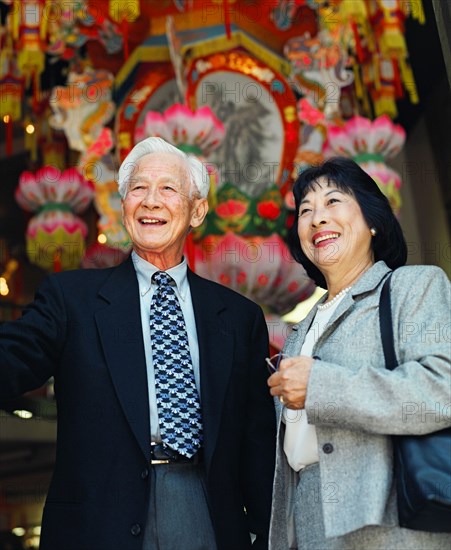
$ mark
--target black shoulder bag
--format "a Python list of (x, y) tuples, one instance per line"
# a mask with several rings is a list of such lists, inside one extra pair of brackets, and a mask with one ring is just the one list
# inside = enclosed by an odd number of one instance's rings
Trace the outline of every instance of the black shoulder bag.
[[(417, 530), (433, 532), (451, 532), (451, 428), (447, 428), (430, 434), (411, 436), (392, 436), (394, 453), (394, 463), (397, 491), (397, 498), (399, 521), (401, 527)], [(386, 369), (393, 370), (397, 365), (394, 343), (390, 299), (390, 273), (383, 286), (379, 303), (380, 328), (385, 359)]]

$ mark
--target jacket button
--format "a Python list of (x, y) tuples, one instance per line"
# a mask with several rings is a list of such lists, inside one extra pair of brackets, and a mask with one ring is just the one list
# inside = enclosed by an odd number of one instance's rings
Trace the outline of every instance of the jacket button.
[(149, 471), (147, 468), (145, 469), (141, 472), (141, 475), (142, 479), (146, 479), (149, 475)]
[(134, 536), (138, 536), (141, 532), (141, 526), (138, 524), (134, 524), (131, 528), (131, 534)]
[(332, 444), (331, 443), (327, 443), (323, 445), (322, 449), (325, 454), (329, 454), (333, 452), (334, 449)]

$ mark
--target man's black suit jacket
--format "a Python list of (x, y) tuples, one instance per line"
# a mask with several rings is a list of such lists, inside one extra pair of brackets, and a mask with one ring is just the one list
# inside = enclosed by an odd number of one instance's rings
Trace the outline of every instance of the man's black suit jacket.
[[(50, 276), (45, 280), (32, 304), (18, 321), (0, 326), (0, 399), (6, 399), (38, 387), (54, 375), (58, 414), (57, 451), (55, 469), (44, 509), (41, 542), (41, 550), (138, 550), (142, 546), (149, 496), (150, 427), (146, 368), (140, 314), (139, 289), (132, 261), (128, 260), (114, 269), (71, 271)], [(202, 405), (204, 422), (204, 453), (209, 503), (219, 549), (236, 550), (250, 547), (249, 531), (258, 534), (256, 547), (265, 548), (269, 521), (274, 462), (275, 424), (273, 403), (268, 392), (264, 359), (268, 351), (267, 331), (261, 308), (239, 294), (188, 271), (199, 343)]]

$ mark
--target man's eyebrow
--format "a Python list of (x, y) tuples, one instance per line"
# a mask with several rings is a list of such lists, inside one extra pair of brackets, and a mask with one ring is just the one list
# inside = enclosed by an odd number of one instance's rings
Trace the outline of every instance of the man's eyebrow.
[[(154, 178), (149, 177), (145, 174), (137, 174), (137, 175), (130, 177), (129, 180), (130, 183), (138, 181), (142, 181), (151, 183), (156, 180), (152, 179)], [(177, 178), (173, 178), (168, 176), (167, 177), (163, 177), (158, 180), (158, 182), (163, 183), (169, 182), (172, 183), (176, 184), (181, 185), (181, 183)]]

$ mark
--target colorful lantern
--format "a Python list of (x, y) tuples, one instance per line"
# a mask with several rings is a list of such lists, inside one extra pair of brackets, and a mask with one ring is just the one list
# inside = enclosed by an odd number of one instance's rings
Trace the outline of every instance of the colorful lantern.
[(219, 188), (216, 197), (216, 205), (208, 212), (205, 223), (194, 231), (195, 241), (207, 235), (222, 235), (231, 232), (245, 236), (268, 236), (274, 233), (283, 234), (286, 228), (286, 213), (283, 206), (283, 199), (279, 188), (274, 183), (270, 186), (258, 197), (250, 197), (238, 187), (230, 183), (226, 183)]
[(147, 111), (143, 123), (136, 128), (135, 135), (135, 143), (149, 136), (160, 137), (187, 152), (206, 157), (220, 144), (225, 134), (225, 128), (209, 107), (205, 106), (193, 112), (187, 107), (181, 104), (174, 104), (162, 114), (155, 111)]
[(39, 94), (39, 86), (40, 76), (45, 67), (45, 42), (47, 30), (48, 14), (47, 12), (52, 0), (14, 0), (13, 6), (11, 11), (13, 36), (17, 53), (17, 68), (20, 74), (25, 77), (27, 86), (32, 82), (34, 83), (34, 95), (36, 101)]
[(196, 243), (195, 251), (196, 255), (196, 272), (200, 275), (229, 287), (239, 292), (260, 304), (266, 313), (281, 315), (289, 312), (301, 301), (309, 297), (315, 289), (313, 281), (309, 279), (301, 265), (293, 260), (287, 247), (282, 238), (278, 234), (273, 234), (266, 237), (262, 236), (245, 237), (228, 232), (223, 235), (210, 235), (204, 238), (200, 243)]
[(39, 170), (35, 174), (26, 171), (21, 174), (15, 195), (17, 203), (25, 210), (37, 213), (29, 221), (27, 229), (27, 253), (31, 262), (45, 269), (57, 271), (79, 267), (80, 260), (84, 252), (84, 240), (87, 235), (87, 228), (85, 224), (76, 214), (82, 213), (88, 206), (93, 196), (93, 187), (91, 183), (84, 179), (76, 169), (71, 168), (61, 172), (50, 165)]
[(9, 73), (0, 78), (0, 116), (3, 120), (3, 116), (10, 116), (12, 121), (17, 121), (21, 119), (22, 113), (21, 105), (23, 86), (23, 80), (14, 76), (15, 75)]
[(418, 96), (412, 71), (408, 62), (408, 54), (404, 36), (404, 19), (409, 15), (424, 23), (424, 14), (421, 1), (405, 2), (401, 0), (373, 0), (369, 1), (359, 0), (336, 0), (333, 9), (328, 2), (318, 6), (318, 20), (321, 28), (326, 28), (338, 43), (350, 53), (349, 58), (353, 70), (355, 82), (355, 93), (365, 113), (370, 117), (373, 112), (378, 116), (386, 113), (392, 118), (397, 116), (396, 100), (403, 97), (406, 89), (412, 103), (418, 103)]
[(372, 121), (361, 116), (356, 116), (347, 121), (343, 126), (328, 125), (328, 142), (324, 155), (328, 157), (339, 155), (349, 157), (356, 161), (378, 184), (381, 189), (388, 198), (396, 215), (400, 215), (401, 199), (400, 193), (401, 181), (399, 174), (385, 164), (386, 159), (396, 156), (403, 146), (405, 139), (405, 131), (400, 125), (394, 124), (387, 115), (383, 115)]
[(13, 122), (21, 119), (22, 79), (17, 78), (10, 74), (7, 74), (0, 79), (0, 117), (5, 125), (6, 132), (6, 154), (10, 156), (13, 152)]
[(18, 78), (15, 61), (15, 54), (13, 48), (11, 35), (6, 34), (2, 38), (0, 33), (1, 50), (0, 53), (0, 119), (5, 124), (6, 144), (6, 154), (11, 155), (13, 151), (13, 122), (21, 119), (22, 113), (23, 78)]

